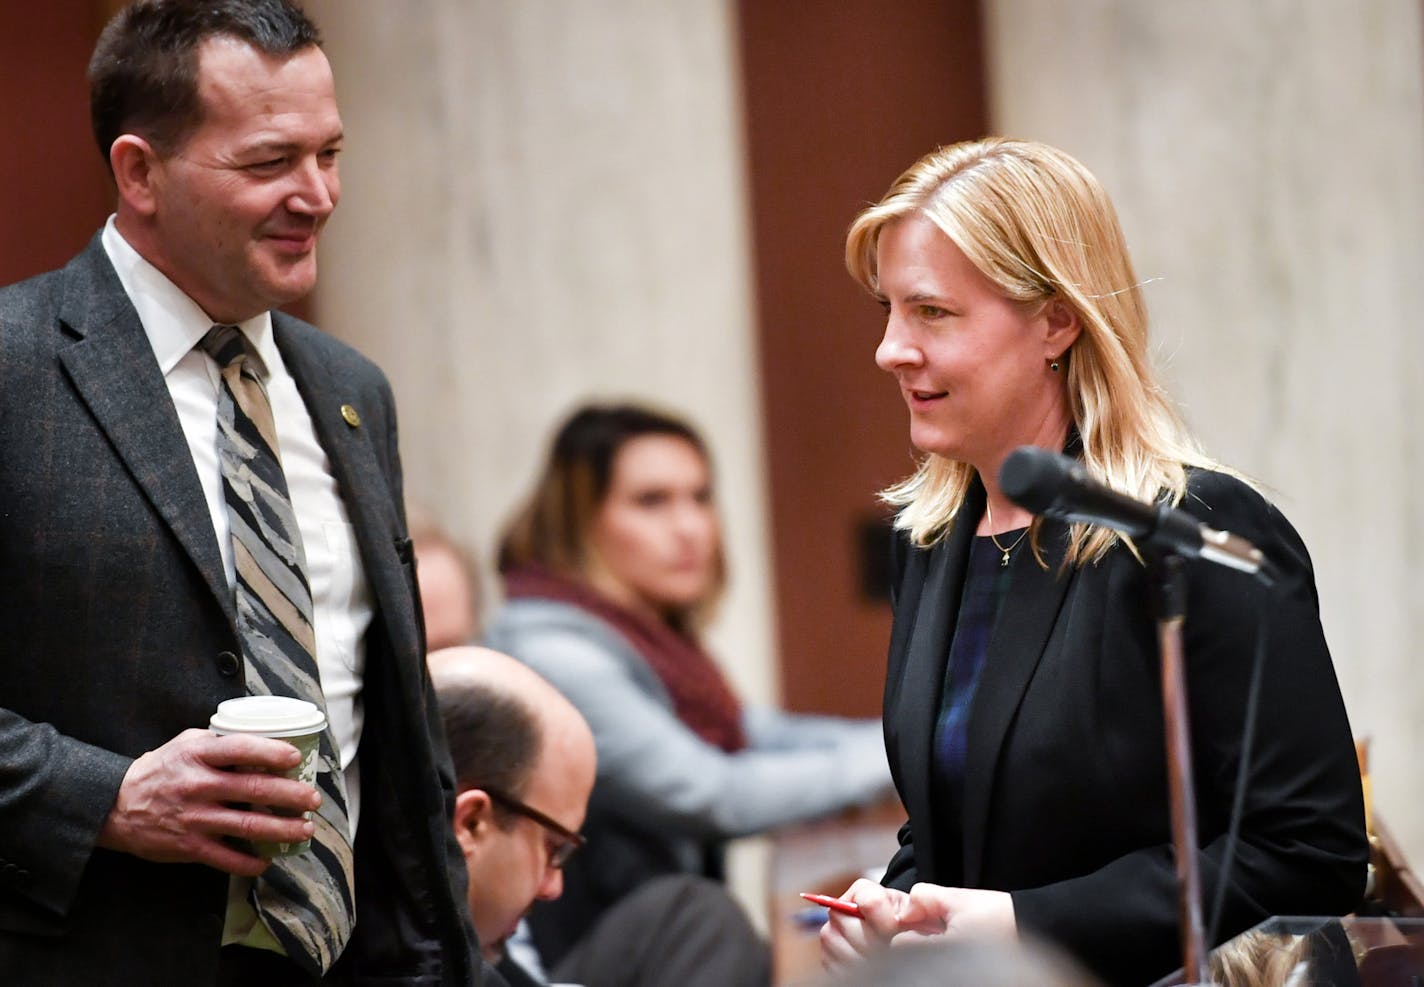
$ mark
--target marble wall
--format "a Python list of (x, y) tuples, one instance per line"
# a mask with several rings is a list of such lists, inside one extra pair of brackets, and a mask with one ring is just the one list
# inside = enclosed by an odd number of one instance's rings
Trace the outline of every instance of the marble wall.
[(1356, 734), (1371, 736), (1376, 806), (1416, 860), (1424, 859), (1424, 783), (1414, 759), (1424, 744), (1424, 613), (1418, 593), (1424, 568), (1424, 529), (1415, 497), (1424, 482), (1424, 334), (1416, 323), (1424, 301), (1424, 74), (1419, 3), (1409, 0), (1148, 3), (1131, 0), (994, 0), (987, 4), (992, 119), (998, 131), (1048, 141), (1078, 156), (1103, 180), (1117, 203), (1152, 310), (1158, 355), (1177, 398), (1213, 454), (1260, 479), (1297, 526), (1313, 552), (1325, 626)]
[(587, 2), (316, 0), (308, 5), (325, 32), (349, 138), (343, 160), (343, 201), (326, 236), (317, 306), (323, 326), (351, 341), (388, 370), (399, 402), (408, 499), (426, 505), (488, 557), (503, 521), (531, 483), (554, 426), (575, 403), (590, 398), (638, 397), (681, 411), (706, 430), (714, 456), (735, 578), (712, 640), (742, 693), (765, 699), (774, 684), (761, 432), (755, 368), (741, 131), (730, 6), (720, 0), (594, 0)]

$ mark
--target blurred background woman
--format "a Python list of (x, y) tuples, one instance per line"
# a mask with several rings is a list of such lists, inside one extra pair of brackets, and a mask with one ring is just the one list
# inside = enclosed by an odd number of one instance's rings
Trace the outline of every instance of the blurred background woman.
[[(1360, 784), (1349, 727), (1323, 634), (1310, 559), (1294, 528), (1253, 487), (1203, 454), (1167, 401), (1149, 365), (1145, 308), (1112, 205), (1092, 174), (1062, 151), (1022, 140), (990, 139), (938, 149), (911, 167), (850, 228), (845, 255), (852, 274), (889, 313), (876, 363), (896, 379), (910, 413), (910, 439), (923, 456), (917, 472), (885, 494), (897, 508), (899, 566), (884, 708), (889, 758), (909, 817), (883, 883), (857, 882), (847, 894), (862, 903), (864, 921), (833, 915), (821, 938), (827, 962), (842, 964), (892, 937), (1036, 934), (1062, 944), (1112, 984), (1144, 984), (1181, 965), (1159, 668), (1146, 569), (1136, 547), (1107, 528), (1037, 519), (1002, 495), (999, 466), (1016, 447), (1029, 444), (1076, 457), (1097, 480), (1142, 500), (1168, 502), (1253, 542), (1282, 570), (1272, 592), (1247, 575), (1202, 563), (1188, 565), (1185, 642), (1200, 838), (1198, 862), (1208, 911), (1221, 893), (1220, 939), (1274, 914), (1343, 915), (1361, 900), (1367, 855)], [(1258, 633), (1264, 634), (1256, 736), (1234, 854), (1229, 853), (1229, 823)], [(1218, 874), (1227, 855), (1234, 860), (1222, 887)]]
[(487, 629), (487, 643), (528, 663), (561, 690), (582, 712), (595, 733), (599, 770), (586, 824), (587, 848), (569, 862), (561, 899), (540, 904), (531, 915), (535, 941), (548, 962), (555, 962), (598, 914), (638, 884), (661, 873), (692, 872), (721, 878), (724, 841), (832, 812), (888, 794), (890, 783), (879, 722), (793, 715), (742, 705), (698, 637), (723, 588), (725, 569), (709, 459), (701, 438), (684, 422), (650, 409), (621, 405), (584, 407), (560, 428), (533, 494), (507, 530), (498, 555), (507, 600)]

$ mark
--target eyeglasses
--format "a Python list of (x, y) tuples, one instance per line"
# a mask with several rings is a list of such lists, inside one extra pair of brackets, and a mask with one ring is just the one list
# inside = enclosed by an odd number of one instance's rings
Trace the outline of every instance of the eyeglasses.
[(586, 838), (579, 834), (568, 829), (545, 814), (517, 799), (491, 788), (483, 789), (491, 800), (507, 810), (526, 817), (543, 827), (558, 839), (551, 842), (549, 853), (549, 866), (560, 870), (573, 854), (586, 844)]

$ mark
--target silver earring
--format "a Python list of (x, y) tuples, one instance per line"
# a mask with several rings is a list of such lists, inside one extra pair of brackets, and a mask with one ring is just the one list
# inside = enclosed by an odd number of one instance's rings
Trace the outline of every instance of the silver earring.
[(1049, 367), (1050, 371), (1056, 374), (1060, 371), (1060, 364), (1058, 360), (1054, 360), (1049, 363)]

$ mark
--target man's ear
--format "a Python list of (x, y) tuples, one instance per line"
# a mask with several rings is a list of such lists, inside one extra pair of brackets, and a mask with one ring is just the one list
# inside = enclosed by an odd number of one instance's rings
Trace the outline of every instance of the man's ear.
[(123, 134), (115, 140), (110, 149), (109, 158), (120, 200), (133, 212), (142, 216), (151, 216), (157, 209), (155, 184), (160, 166), (159, 156), (150, 143), (137, 135)]
[(489, 838), (494, 826), (492, 801), (485, 791), (474, 787), (460, 791), (456, 798), (453, 824), (456, 837), (467, 859)]
[(1076, 342), (1082, 331), (1080, 319), (1075, 309), (1059, 298), (1051, 298), (1047, 302), (1043, 312), (1047, 327), (1045, 339), (1049, 349), (1045, 355), (1048, 360), (1060, 359), (1065, 352)]

